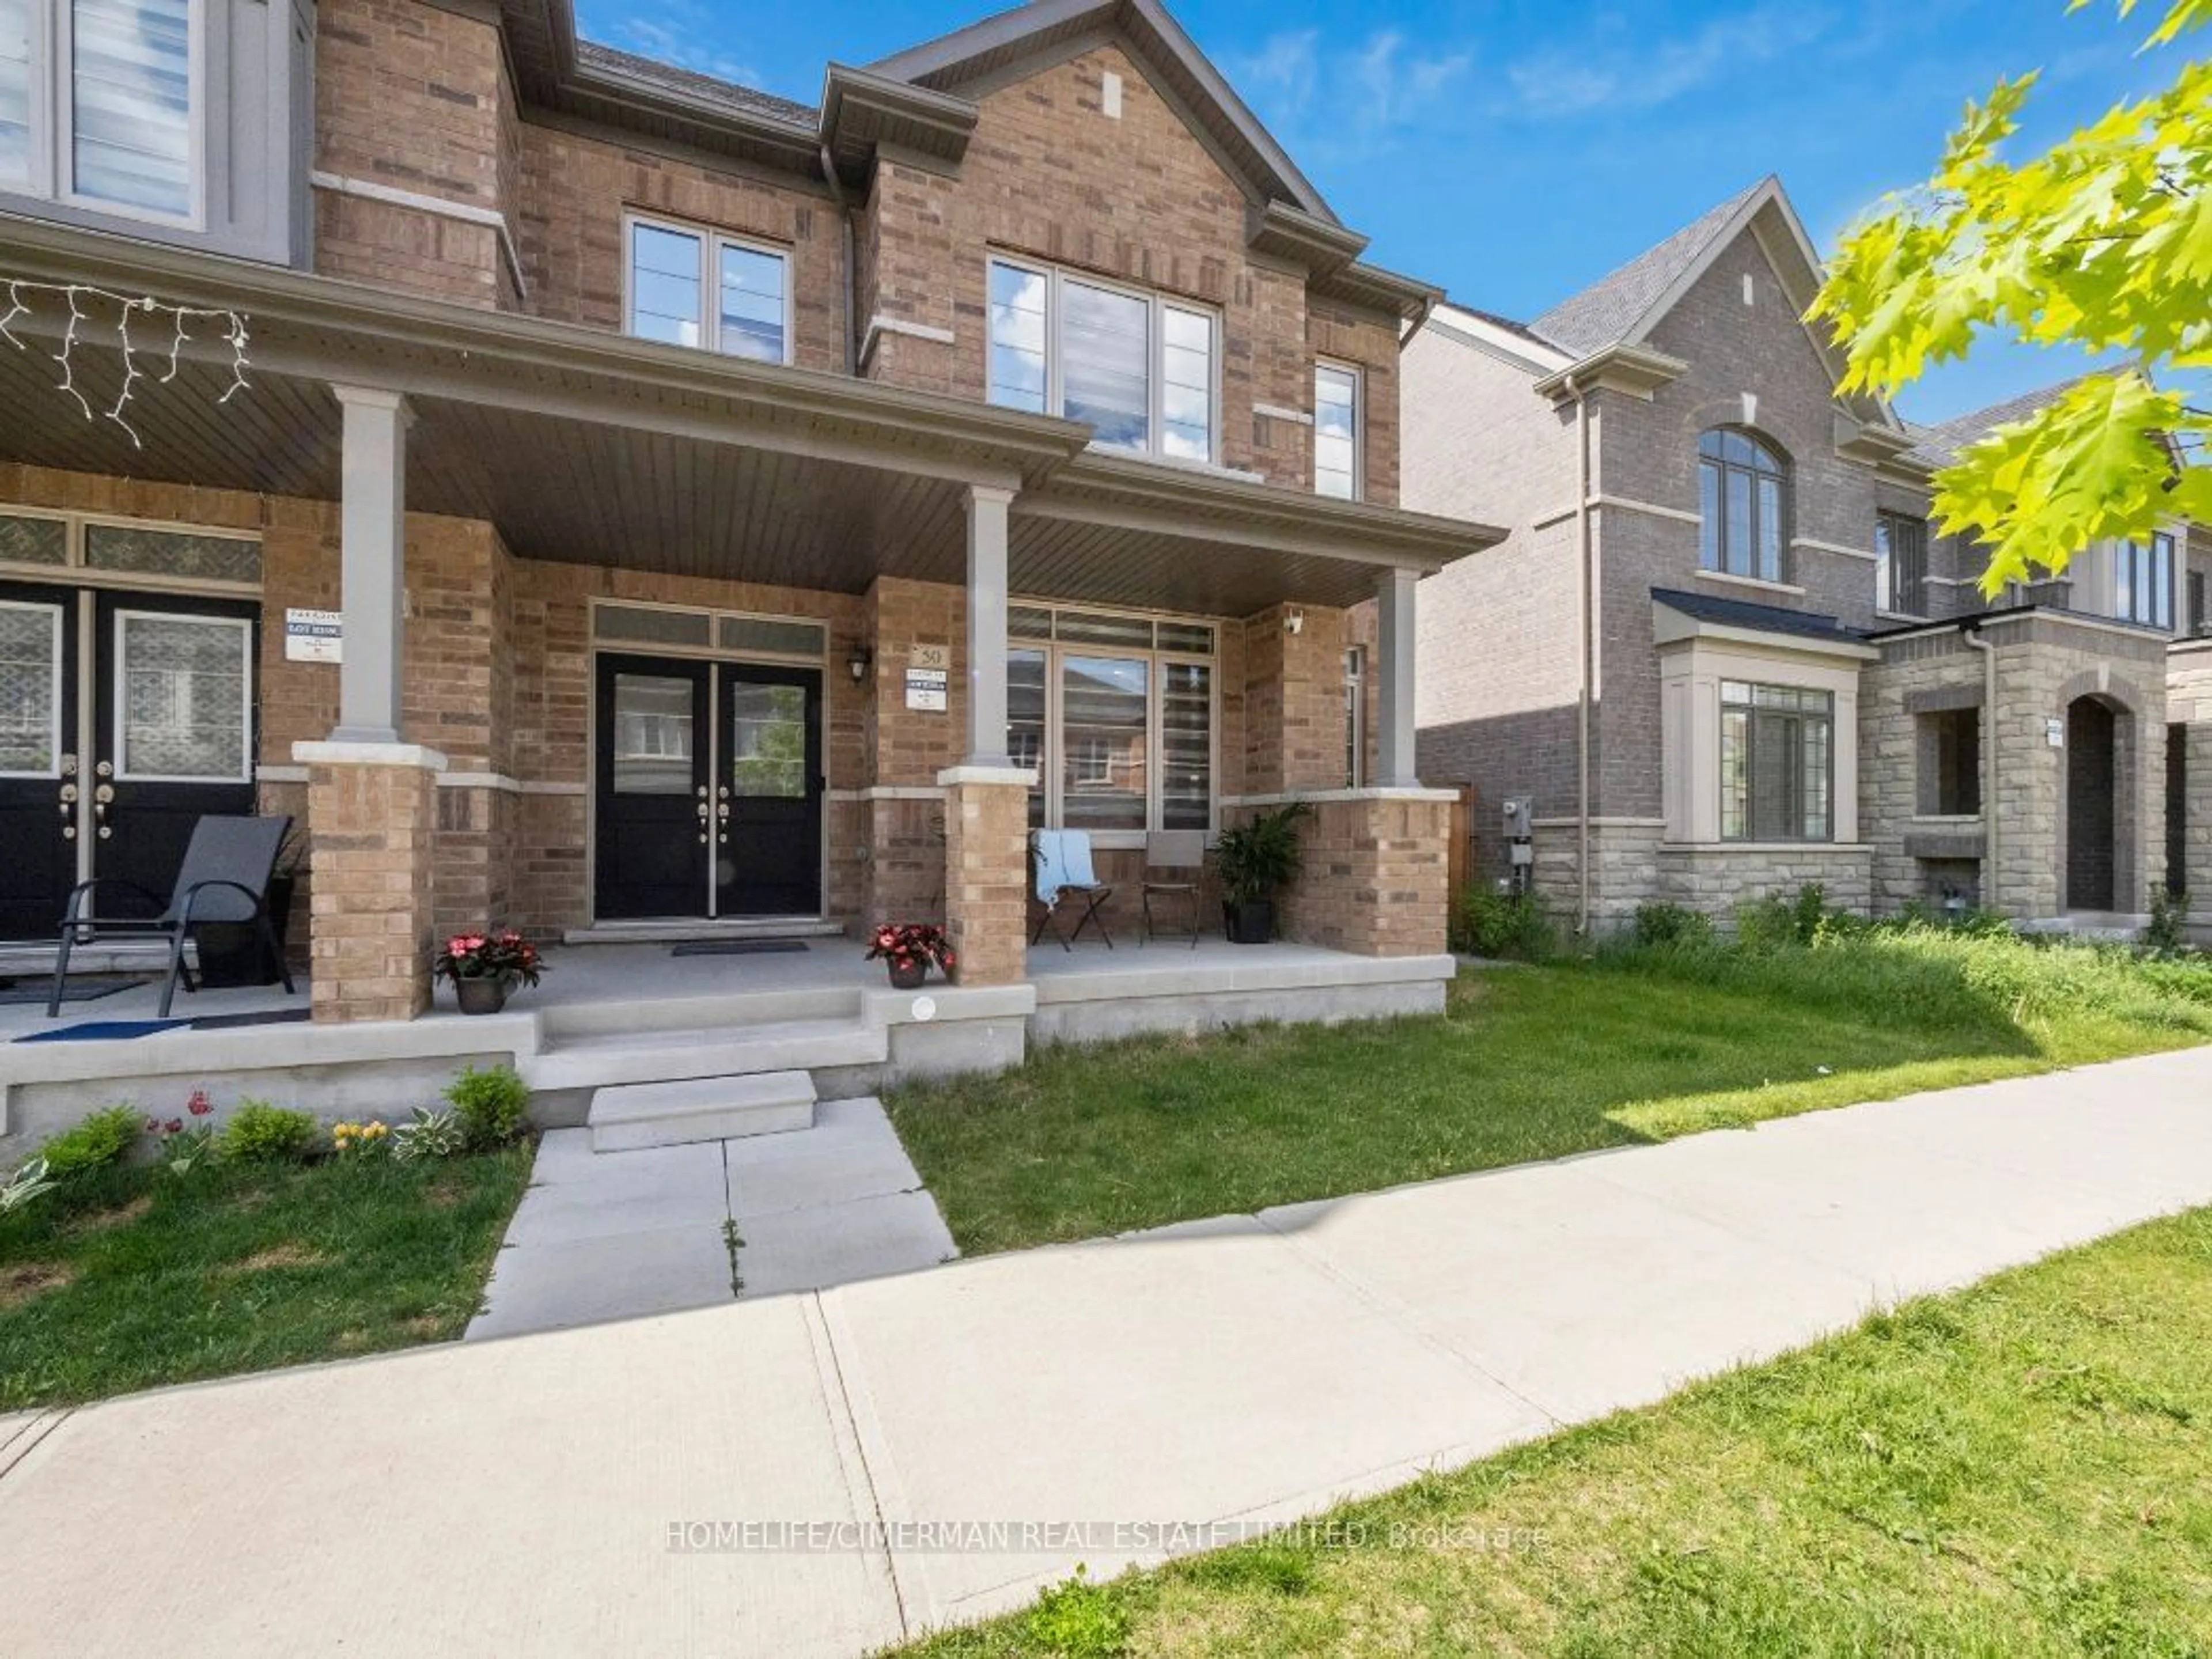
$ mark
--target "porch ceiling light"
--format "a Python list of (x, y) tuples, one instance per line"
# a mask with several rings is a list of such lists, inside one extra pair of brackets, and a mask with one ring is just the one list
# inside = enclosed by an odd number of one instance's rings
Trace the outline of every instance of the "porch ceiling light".
[(872, 663), (872, 651), (866, 644), (855, 646), (848, 658), (848, 665), (853, 679), (856, 684), (865, 682)]
[(1285, 614), (1285, 625), (1286, 632), (1293, 635), (1301, 635), (1305, 619), (1303, 609), (1292, 608)]

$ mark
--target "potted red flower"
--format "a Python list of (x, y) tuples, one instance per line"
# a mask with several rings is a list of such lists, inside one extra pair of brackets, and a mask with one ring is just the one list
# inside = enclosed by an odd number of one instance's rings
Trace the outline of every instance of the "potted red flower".
[(453, 981), (462, 1012), (471, 1015), (500, 1012), (515, 982), (537, 986), (544, 968), (538, 947), (512, 928), (460, 934), (448, 939), (433, 963), (435, 976)]
[(887, 961), (890, 982), (895, 988), (913, 989), (923, 984), (933, 964), (949, 977), (956, 968), (956, 957), (942, 928), (933, 925), (884, 923), (875, 928), (866, 959)]

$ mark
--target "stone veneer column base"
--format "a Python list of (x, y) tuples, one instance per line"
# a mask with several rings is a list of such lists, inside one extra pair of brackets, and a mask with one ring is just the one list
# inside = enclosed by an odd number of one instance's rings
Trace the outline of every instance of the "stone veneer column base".
[(1281, 936), (1288, 940), (1375, 957), (1436, 955), (1448, 949), (1448, 844), (1455, 791), (1414, 788), (1376, 788), (1313, 793), (1303, 796), (1314, 809), (1301, 828), (1303, 874), (1282, 898)]
[(409, 744), (329, 742), (295, 744), (293, 758), (309, 768), (308, 818), (312, 849), (310, 970), (313, 1016), (319, 1024), (412, 1019), (429, 1007), (434, 905), (435, 776), (447, 763), (438, 752)]
[(1034, 775), (1023, 769), (959, 766), (938, 774), (938, 783), (945, 789), (946, 932), (957, 959), (954, 979), (963, 986), (1000, 986), (1025, 983), (1029, 878), (1026, 801)]

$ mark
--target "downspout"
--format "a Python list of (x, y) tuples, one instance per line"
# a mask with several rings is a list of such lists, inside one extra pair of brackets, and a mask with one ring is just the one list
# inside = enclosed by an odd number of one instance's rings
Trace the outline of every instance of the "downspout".
[(842, 296), (844, 372), (849, 378), (858, 374), (855, 248), (850, 204), (835, 167), (830, 146), (825, 141), (820, 147), (820, 160), (824, 179), (840, 216), (843, 278)]
[(1980, 902), (1983, 908), (1996, 912), (2000, 843), (1997, 784), (1998, 762), (1997, 720), (1997, 658), (1995, 646), (1983, 636), (1978, 623), (1971, 623), (1961, 630), (1966, 646), (1982, 653), (1984, 663), (1984, 728), (1982, 799), (1984, 841), (1984, 863)]
[(1594, 695), (1594, 606), (1587, 393), (1569, 373), (1562, 385), (1576, 404), (1577, 483), (1575, 505), (1579, 556), (1579, 687), (1577, 720), (1578, 791), (1577, 807), (1578, 935), (1587, 939), (1591, 923), (1591, 726)]

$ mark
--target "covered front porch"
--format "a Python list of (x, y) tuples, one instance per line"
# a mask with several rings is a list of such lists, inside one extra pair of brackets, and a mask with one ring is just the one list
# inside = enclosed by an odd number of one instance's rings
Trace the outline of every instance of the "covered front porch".
[[(960, 993), (1024, 992), (1084, 977), (1028, 952), (1030, 826), (1085, 827), (1130, 898), (1152, 830), (1218, 828), (1265, 803), (1311, 799), (1307, 876), (1282, 907), (1290, 939), (1347, 960), (1433, 959), (1443, 948), (1446, 799), (1414, 778), (1412, 653), (1418, 577), (1497, 539), (1481, 527), (1301, 495), (1216, 469), (1175, 467), (1098, 453), (1082, 426), (810, 372), (769, 367), (142, 247), (115, 252), (93, 236), (25, 226), (21, 256), (32, 270), (243, 311), (253, 319), (250, 383), (228, 399), (229, 356), (186, 349), (173, 381), (137, 390), (129, 428), (64, 407), (0, 439), (14, 497), (33, 513), (147, 516), (258, 532), (258, 799), (307, 830), (295, 935), (306, 934), (315, 1025), (436, 1025), (429, 961), (444, 932), (510, 922), (550, 941), (642, 917), (858, 932), (876, 919), (944, 919), (961, 957)], [(658, 696), (698, 684), (693, 725), (665, 750), (618, 738), (661, 720), (623, 676)], [(284, 637), (299, 611), (337, 612), (342, 660), (295, 659)], [(0, 354), (12, 404), (52, 398), (36, 354)], [(88, 356), (76, 371), (95, 402), (120, 387), (118, 368)], [(677, 873), (613, 893), (609, 870), (632, 874), (658, 857)], [(774, 885), (743, 879), (775, 851), (788, 868)], [(624, 818), (626, 779), (659, 806)], [(67, 324), (36, 311), (15, 326), (33, 337)], [(748, 821), (760, 795), (794, 809)], [(785, 703), (737, 693), (788, 683)]]

